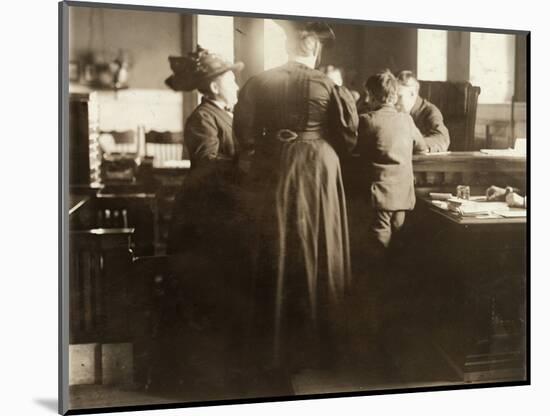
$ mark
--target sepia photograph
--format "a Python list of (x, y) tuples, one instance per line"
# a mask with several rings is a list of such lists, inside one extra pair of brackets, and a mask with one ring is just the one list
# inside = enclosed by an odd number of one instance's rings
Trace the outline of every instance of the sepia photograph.
[(63, 414), (175, 408), (179, 407), (530, 385), (529, 223), (530, 219), (530, 32), (501, 28), (459, 27), (318, 17), (65, 1), (59, 3), (60, 121), (60, 329), (59, 412)]

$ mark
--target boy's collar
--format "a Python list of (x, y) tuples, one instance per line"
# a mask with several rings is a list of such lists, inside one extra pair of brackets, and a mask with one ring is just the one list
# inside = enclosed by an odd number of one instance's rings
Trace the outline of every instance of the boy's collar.
[(395, 106), (391, 104), (386, 103), (381, 105), (376, 109), (379, 110), (392, 110), (397, 111), (396, 107)]

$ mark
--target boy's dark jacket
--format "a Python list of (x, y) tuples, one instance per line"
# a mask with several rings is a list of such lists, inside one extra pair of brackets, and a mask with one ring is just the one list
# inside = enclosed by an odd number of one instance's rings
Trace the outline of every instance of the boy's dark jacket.
[(413, 210), (415, 203), (414, 178), (412, 160), (413, 150), (421, 151), (425, 149), (425, 143), (420, 132), (409, 114), (398, 112), (393, 105), (384, 105), (378, 109), (361, 115), (359, 125), (358, 150), (364, 163), (368, 190), (371, 196), (372, 204), (375, 209), (391, 211), (406, 210)]

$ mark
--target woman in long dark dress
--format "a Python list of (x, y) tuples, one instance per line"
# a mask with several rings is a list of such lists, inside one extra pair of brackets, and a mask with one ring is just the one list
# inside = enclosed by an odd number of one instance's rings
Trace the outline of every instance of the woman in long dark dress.
[(306, 368), (317, 368), (337, 359), (337, 347), (345, 345), (346, 321), (344, 308), (351, 279), (346, 206), (338, 154), (347, 154), (355, 145), (358, 119), (354, 103), (341, 96), (336, 85), (325, 75), (315, 69), (323, 45), (335, 37), (328, 25), (318, 23), (286, 22), (289, 63), (252, 77), (241, 90), (234, 118), (234, 130), (242, 159), (250, 156), (249, 189), (251, 193), (251, 205), (255, 220), (254, 259), (254, 301), (252, 343), (263, 365), (283, 368), (291, 374)]

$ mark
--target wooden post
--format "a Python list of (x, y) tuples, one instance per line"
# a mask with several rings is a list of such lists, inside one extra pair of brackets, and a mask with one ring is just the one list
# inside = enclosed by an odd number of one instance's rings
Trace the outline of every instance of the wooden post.
[[(181, 35), (182, 55), (186, 55), (197, 47), (197, 15), (191, 14), (181, 14)], [(190, 92), (183, 92), (183, 124), (185, 127), (185, 122), (196, 107), (198, 103), (198, 95), (196, 91)]]
[(447, 31), (447, 81), (469, 81), (470, 75), (470, 32)]
[(252, 76), (264, 71), (264, 19), (241, 17), (234, 17), (234, 25), (235, 31), (234, 35), (235, 61), (240, 61), (244, 63), (245, 67), (237, 76), (237, 80), (241, 86)]

